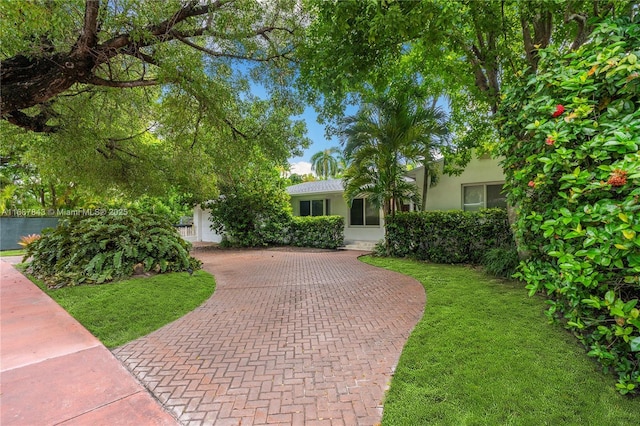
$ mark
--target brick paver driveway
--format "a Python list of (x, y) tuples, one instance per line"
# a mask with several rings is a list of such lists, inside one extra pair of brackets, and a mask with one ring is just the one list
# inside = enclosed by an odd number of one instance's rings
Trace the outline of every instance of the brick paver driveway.
[(380, 421), (382, 400), (402, 348), (424, 308), (425, 296), (422, 286), (412, 279), (358, 262), (358, 252), (275, 250), (249, 251), (214, 251), (197, 252), (207, 271), (215, 274), (217, 287), (213, 296), (195, 311), (155, 332), (115, 350), (115, 354), (184, 425), (249, 425), (272, 424), (301, 425), (374, 425)]

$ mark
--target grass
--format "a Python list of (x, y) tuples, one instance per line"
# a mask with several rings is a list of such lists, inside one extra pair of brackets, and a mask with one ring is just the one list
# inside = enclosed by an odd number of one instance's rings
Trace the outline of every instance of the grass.
[(212, 275), (203, 271), (195, 271), (191, 277), (188, 273), (179, 273), (161, 274), (146, 278), (137, 278), (101, 285), (67, 287), (55, 290), (48, 289), (43, 283), (32, 279), (42, 289), (95, 336), (108, 348), (114, 348), (147, 334), (179, 318), (197, 307), (210, 297), (216, 286)]
[(364, 257), (364, 262), (412, 276), (423, 284), (427, 297), (426, 311), (405, 345), (384, 404), (383, 425), (637, 425), (640, 418), (640, 400), (622, 396), (615, 391), (613, 376), (603, 372), (573, 337), (558, 325), (549, 324), (545, 314), (545, 303), (542, 297), (529, 298), (522, 284), (493, 278), (479, 271), (460, 266), (437, 265), (402, 259)]
[(24, 255), (26, 252), (26, 250), (22, 249), (17, 249), (13, 250), (6, 250), (0, 251), (0, 257), (11, 256), (24, 256)]

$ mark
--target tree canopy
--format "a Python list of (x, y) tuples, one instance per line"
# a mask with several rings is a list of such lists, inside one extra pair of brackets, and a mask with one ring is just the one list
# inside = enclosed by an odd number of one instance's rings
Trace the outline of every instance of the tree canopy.
[[(301, 27), (305, 17), (295, 0), (280, 0), (263, 3), (247, 0), (223, 1), (74, 0), (65, 2), (19, 1), (0, 3), (2, 47), (0, 51), (2, 96), (0, 130), (3, 142), (1, 155), (6, 159), (9, 146), (23, 145), (30, 160), (42, 173), (97, 190), (114, 187), (133, 194), (163, 192), (168, 185), (194, 189), (206, 198), (214, 191), (215, 175), (221, 163), (236, 162), (242, 167), (242, 153), (259, 147), (270, 161), (283, 163), (307, 144), (304, 123), (290, 119), (303, 110), (291, 87), (295, 66), (291, 55), (302, 34)], [(264, 93), (259, 99), (250, 92), (258, 86)]]
[(598, 20), (608, 16), (629, 13), (638, 2), (609, 0), (559, 2), (542, 0), (536, 1), (505, 0), (500, 2), (457, 0), (387, 1), (366, 2), (354, 1), (328, 2), (308, 0), (310, 11), (316, 17), (308, 28), (301, 54), (305, 59), (301, 64), (302, 82), (309, 98), (321, 107), (323, 118), (329, 122), (339, 119), (348, 103), (361, 101), (369, 93), (383, 90), (409, 78), (429, 96), (445, 96), (451, 109), (452, 131), (461, 154), (468, 156), (465, 149), (479, 145), (494, 146), (498, 137), (490, 119), (500, 105), (504, 85), (520, 77), (524, 68), (534, 73), (539, 60), (539, 50), (552, 45), (563, 51), (574, 50), (586, 40)]

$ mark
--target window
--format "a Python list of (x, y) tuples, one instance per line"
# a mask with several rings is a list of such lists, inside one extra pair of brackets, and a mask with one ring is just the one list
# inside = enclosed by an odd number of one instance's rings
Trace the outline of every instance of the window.
[(506, 197), (502, 194), (503, 184), (480, 184), (476, 185), (467, 185), (463, 186), (463, 211), (476, 211), (482, 208), (507, 208)]
[(318, 216), (329, 215), (329, 200), (300, 200), (300, 216)]
[(353, 200), (350, 211), (350, 226), (379, 226), (380, 220), (379, 209), (365, 199), (359, 198)]

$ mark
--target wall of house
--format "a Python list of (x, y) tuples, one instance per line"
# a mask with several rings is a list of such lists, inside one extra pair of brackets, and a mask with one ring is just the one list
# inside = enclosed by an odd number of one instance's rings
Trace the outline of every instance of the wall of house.
[(339, 215), (345, 218), (345, 228), (344, 230), (345, 244), (349, 244), (356, 241), (361, 241), (376, 242), (384, 238), (384, 225), (381, 212), (381, 224), (378, 226), (349, 226), (349, 208), (341, 193), (322, 193), (318, 194), (313, 194), (295, 195), (291, 197), (291, 200), (294, 216), (300, 216), (300, 200), (314, 200), (329, 199), (329, 213), (332, 215)]
[(193, 225), (195, 228), (195, 241), (200, 242), (213, 242), (218, 243), (222, 240), (222, 236), (211, 230), (210, 211), (206, 209), (202, 209), (200, 205), (197, 205), (194, 209), (194, 218)]
[[(463, 185), (486, 183), (503, 183), (505, 179), (501, 166), (499, 165), (500, 159), (486, 158), (474, 158), (470, 162), (461, 175), (457, 176), (440, 175), (440, 180), (437, 185), (428, 188), (427, 201), (427, 210), (451, 210), (462, 209), (462, 191)], [(419, 191), (421, 192), (424, 176), (424, 168), (417, 171), (416, 182)]]

